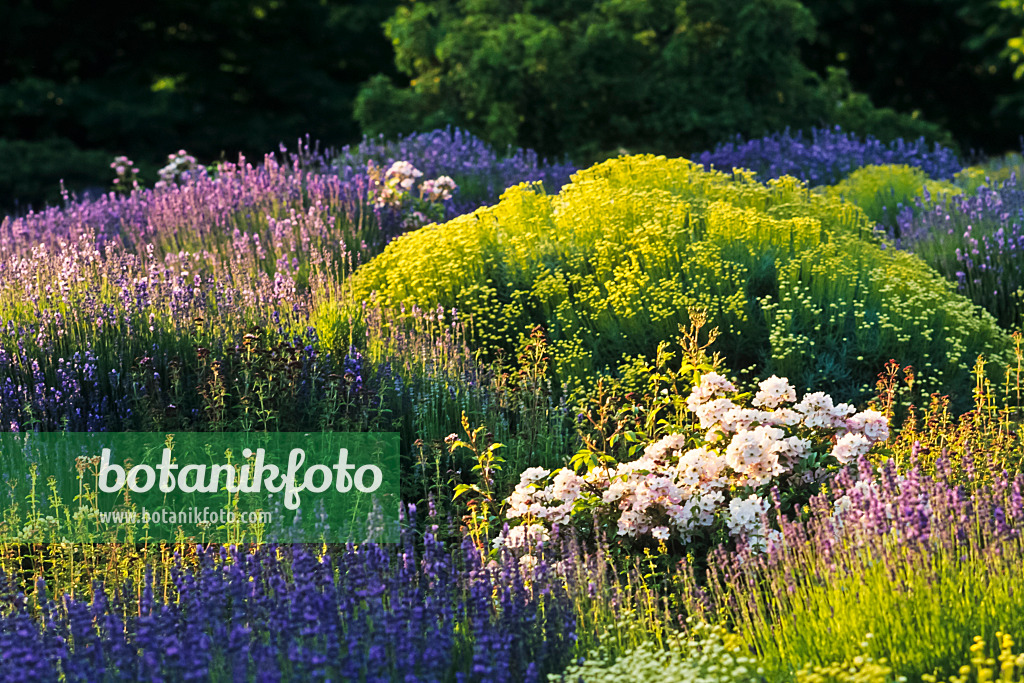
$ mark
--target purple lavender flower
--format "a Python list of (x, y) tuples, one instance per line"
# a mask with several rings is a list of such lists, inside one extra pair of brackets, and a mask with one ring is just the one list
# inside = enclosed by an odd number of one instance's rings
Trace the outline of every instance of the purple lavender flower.
[(929, 148), (923, 138), (910, 142), (899, 138), (886, 144), (871, 136), (861, 139), (836, 127), (832, 129), (811, 129), (809, 140), (802, 132), (792, 133), (788, 130), (756, 139), (745, 140), (740, 136), (733, 142), (719, 144), (714, 150), (704, 152), (692, 157), (706, 168), (729, 172), (734, 168), (745, 168), (756, 172), (762, 180), (789, 175), (805, 181), (811, 186), (835, 184), (854, 170), (869, 165), (904, 164), (920, 168), (934, 179), (951, 179), (963, 167), (954, 152), (937, 144)]
[[(46, 599), (42, 583), (38, 591), (47, 619), (44, 626), (8, 597), (0, 601), (0, 660), (21, 666), (0, 668), (0, 680), (53, 680), (57, 666), (77, 680), (206, 680), (210, 678), (240, 680), (312, 680), (433, 681), (459, 679), (470, 681), (527, 681), (564, 667), (573, 641), (576, 618), (562, 578), (542, 569), (534, 574), (532, 587), (525, 586), (515, 558), (505, 557), (498, 573), (483, 568), (472, 545), (453, 553), (427, 531), (418, 551), (409, 532), (400, 547), (388, 549), (371, 544), (338, 548), (321, 560), (300, 546), (272, 547), (244, 554), (233, 548), (214, 551), (197, 548), (197, 567), (184, 568), (178, 556), (171, 570), (172, 598), (166, 601), (154, 589), (154, 574), (148, 571), (139, 601), (125, 604), (125, 597), (137, 594), (134, 586), (96, 586), (89, 603), (64, 596), (59, 604)], [(472, 651), (471, 660), (460, 655)]]

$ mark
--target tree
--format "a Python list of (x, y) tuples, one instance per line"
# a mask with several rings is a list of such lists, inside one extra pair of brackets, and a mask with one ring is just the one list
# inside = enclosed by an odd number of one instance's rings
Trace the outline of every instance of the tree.
[[(379, 25), (395, 7), (395, 0), (156, 0), (133, 5), (75, 2), (71, 0), (13, 0), (0, 6), (0, 138), (40, 150), (73, 149), (61, 173), (74, 176), (87, 156), (129, 154), (152, 173), (168, 153), (183, 147), (201, 159), (234, 158), (240, 151), (255, 159), (307, 133), (332, 145), (355, 141), (360, 133), (352, 118), (353, 101), (359, 85), (375, 72), (392, 70), (393, 55)], [(30, 164), (18, 170), (19, 189), (0, 184), (0, 206), (10, 206), (15, 190), (23, 200), (53, 199), (57, 189), (46, 177), (47, 186), (27, 189), (40, 170), (35, 168)], [(102, 174), (91, 182), (104, 187), (110, 180)]]
[(406, 0), (384, 26), (395, 47), (397, 69), (410, 78), (402, 88), (383, 75), (372, 80), (358, 94), (355, 115), (366, 134), (392, 134), (448, 124), (465, 127), (495, 144), (531, 147), (546, 155), (572, 154), (579, 160), (596, 159), (620, 149), (687, 155), (737, 134), (756, 135), (790, 126), (799, 128), (831, 122), (838, 105), (827, 88), (800, 60), (800, 43), (814, 38), (814, 17), (796, 0), (426, 0)]
[(1016, 29), (1024, 28), (1019, 15), (1001, 9), (999, 0), (802, 0), (819, 23), (816, 41), (804, 45), (802, 54), (807, 64), (823, 76), (830, 65), (838, 64), (847, 70), (853, 87), (867, 94), (876, 105), (907, 111), (918, 110), (924, 117), (949, 129), (964, 148), (1000, 152), (1018, 145), (1022, 116), (1006, 103), (1020, 88), (1013, 82), (1012, 71), (998, 56)]

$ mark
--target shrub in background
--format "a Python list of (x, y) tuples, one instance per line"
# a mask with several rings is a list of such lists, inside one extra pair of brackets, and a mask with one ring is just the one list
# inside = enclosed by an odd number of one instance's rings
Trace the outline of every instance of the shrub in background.
[[(758, 135), (790, 125), (797, 127), (837, 123), (854, 124), (864, 133), (880, 122), (893, 130), (891, 119), (873, 117), (870, 104), (843, 91), (835, 78), (826, 86), (799, 60), (799, 43), (814, 38), (814, 24), (810, 13), (796, 0), (663, 0), (628, 4), (613, 0), (577, 0), (570, 2), (518, 5), (495, 2), (404, 2), (384, 26), (395, 47), (397, 69), (410, 79), (399, 87), (383, 75), (370, 80), (357, 96), (355, 115), (365, 133), (390, 135), (451, 124), (466, 127), (501, 148), (508, 144), (532, 148), (545, 155), (569, 154), (578, 161), (596, 161), (624, 147), (635, 152), (687, 154), (738, 134)], [(924, 129), (905, 116), (899, 134), (923, 135)]]
[[(867, 165), (854, 171), (840, 182), (825, 189), (825, 194), (849, 201), (862, 208), (870, 220), (891, 229), (897, 225), (897, 215), (906, 207), (912, 212), (923, 203), (934, 203), (938, 206), (943, 205), (953, 196), (961, 193), (961, 189), (952, 183), (932, 180), (922, 170), (905, 165)], [(915, 199), (921, 201), (915, 205)]]
[(834, 64), (848, 70), (850, 83), (880, 107), (890, 107), (900, 111), (921, 111), (921, 116), (950, 130), (966, 151), (974, 148), (996, 153), (1015, 146), (1020, 130), (1020, 114), (1005, 106), (1006, 98), (1020, 91), (1012, 76), (1013, 66), (998, 57), (1009, 39), (1021, 31), (1021, 13), (1012, 11), (1019, 4), (985, 0), (957, 0), (950, 2), (911, 0), (894, 3), (883, 0), (801, 0), (817, 21), (816, 38), (800, 48), (804, 62), (823, 77)]
[(38, 207), (44, 204), (57, 205), (61, 200), (62, 180), (67, 187), (83, 190), (89, 187), (103, 191), (103, 180), (109, 170), (109, 156), (102, 152), (82, 150), (66, 139), (54, 139), (39, 141), (11, 140), (0, 138), (0, 216), (9, 211), (19, 215), (26, 213), (33, 205)]
[[(15, 187), (0, 183), (0, 214), (16, 206), (40, 208), (58, 201), (57, 182), (62, 176), (70, 189), (77, 191), (106, 184), (106, 170), (99, 160), (127, 153), (141, 166), (145, 182), (151, 185), (169, 147), (185, 147), (205, 163), (220, 159), (234, 160), (240, 152), (254, 158), (280, 143), (307, 133), (336, 145), (358, 140), (359, 131), (352, 117), (353, 99), (360, 84), (373, 73), (394, 72), (393, 53), (379, 25), (394, 10), (398, 0), (307, 0), (254, 4), (246, 0), (219, 0), (213, 3), (188, 0), (157, 0), (121, 8), (95, 8), (64, 2), (41, 5), (23, 2), (4, 5), (3, 24), (11, 29), (0, 47), (0, 138), (33, 146), (36, 151), (20, 166), (0, 158), (0, 177), (10, 169), (19, 182)], [(86, 150), (78, 155), (52, 156), (43, 166), (31, 160), (49, 145), (48, 140), (59, 140), (60, 148)]]
[(876, 107), (870, 95), (855, 91), (845, 69), (830, 66), (826, 70), (826, 75), (822, 87), (824, 96), (836, 104), (828, 121), (845, 129), (870, 134), (886, 142), (901, 138), (911, 139), (922, 138), (934, 143), (954, 147), (958, 146), (952, 135), (940, 125), (921, 117), (921, 110), (914, 108), (910, 114), (905, 114), (888, 107)]
[(706, 172), (687, 160), (640, 155), (609, 161), (577, 174), (557, 197), (525, 185), (510, 189), (498, 205), (402, 236), (349, 280), (356, 301), (375, 294), (379, 303), (394, 310), (403, 306), (458, 308), (482, 350), (510, 349), (535, 325), (543, 325), (550, 336), (554, 379), (570, 388), (590, 385), (599, 374), (612, 372), (639, 355), (649, 355), (685, 321), (687, 305), (707, 306), (710, 322), (723, 332), (717, 348), (736, 365), (789, 377), (800, 389), (814, 387), (855, 399), (866, 396), (884, 362), (894, 357), (919, 369), (918, 390), (962, 392), (977, 353), (1006, 354), (1010, 341), (990, 317), (953, 292), (953, 286), (915, 257), (881, 245), (863, 213), (850, 204), (814, 195), (790, 177), (762, 184), (748, 176)]

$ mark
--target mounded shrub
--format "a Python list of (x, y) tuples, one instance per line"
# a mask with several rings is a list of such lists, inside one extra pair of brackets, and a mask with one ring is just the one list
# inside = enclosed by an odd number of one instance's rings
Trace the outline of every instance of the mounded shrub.
[[(706, 172), (690, 161), (645, 155), (617, 158), (577, 173), (557, 196), (546, 195), (536, 186), (524, 184), (509, 189), (497, 205), (404, 235), (355, 272), (350, 283), (356, 301), (372, 300), (389, 308), (454, 308), (471, 319), (472, 340), (486, 352), (511, 349), (536, 323), (544, 326), (551, 341), (553, 372), (569, 388), (588, 385), (598, 373), (613, 373), (641, 354), (652, 355), (659, 341), (675, 336), (689, 306), (705, 306), (723, 335), (715, 345), (736, 369), (754, 365), (759, 372), (788, 376), (797, 385), (833, 391), (852, 398), (870, 390), (884, 363), (892, 357), (917, 369), (917, 389), (967, 392), (969, 371), (978, 354), (1003, 355), (1010, 342), (991, 317), (953, 291), (953, 286), (918, 258), (890, 247), (873, 229), (861, 209), (841, 200), (813, 193), (790, 176), (759, 184), (750, 173)], [(320, 311), (321, 328), (348, 317), (348, 311)]]
[(871, 221), (891, 227), (895, 226), (898, 214), (903, 207), (914, 207), (916, 198), (928, 201), (939, 201), (961, 193), (961, 188), (949, 182), (932, 180), (923, 170), (906, 165), (888, 164), (865, 166), (854, 171), (840, 182), (824, 190), (827, 195), (848, 200), (863, 209)]

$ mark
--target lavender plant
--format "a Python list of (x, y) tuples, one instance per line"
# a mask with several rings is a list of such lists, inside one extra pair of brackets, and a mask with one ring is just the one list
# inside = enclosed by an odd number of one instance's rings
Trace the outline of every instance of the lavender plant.
[(419, 550), (408, 535), (399, 554), (371, 544), (318, 552), (298, 546), (242, 552), (233, 548), (197, 549), (195, 564), (187, 567), (179, 556), (169, 563), (169, 584), (162, 593), (150, 570), (139, 584), (95, 585), (89, 598), (50, 597), (42, 580), (27, 597), (7, 576), (0, 575), (0, 681), (52, 680), (60, 676), (81, 681), (173, 679), (407, 681), (536, 681), (565, 665), (575, 642), (574, 610), (562, 579), (544, 562), (527, 575), (508, 561), (483, 567), (472, 550), (452, 556), (428, 527)]
[[(321, 339), (317, 312), (343, 296), (343, 282), (352, 269), (404, 227), (371, 200), (373, 180), (364, 169), (340, 177), (328, 167), (327, 157), (307, 141), (293, 155), (267, 156), (262, 165), (223, 163), (215, 174), (181, 174), (161, 187), (68, 202), (64, 207), (4, 220), (0, 227), (0, 395), (0, 419), (4, 429), (224, 428), (246, 426), (269, 428), (358, 427), (360, 412), (406, 416), (411, 405), (427, 406), (421, 395), (458, 377), (461, 388), (472, 361), (430, 380), (432, 346), (415, 340), (397, 349), (377, 333), (393, 339), (391, 324), (360, 314), (361, 335)], [(454, 185), (443, 177), (421, 188), (419, 199), (440, 207), (451, 203)], [(449, 433), (466, 406), (452, 407), (453, 419), (429, 428), (428, 438)], [(460, 341), (447, 340), (440, 349), (447, 358), (469, 358)], [(257, 420), (246, 407), (259, 391), (265, 414)], [(391, 363), (415, 365), (417, 376), (392, 374)], [(362, 375), (348, 366), (364, 364), (361, 353), (374, 348)], [(176, 169), (194, 162), (178, 153)], [(405, 354), (428, 353), (418, 362)], [(471, 391), (487, 391), (487, 379)], [(262, 372), (275, 379), (271, 383), (258, 379)], [(505, 164), (508, 173), (526, 167)], [(454, 394), (439, 400), (458, 403)]]
[(459, 190), (446, 207), (445, 220), (470, 212), (479, 207), (496, 203), (505, 189), (523, 182), (541, 181), (550, 192), (557, 192), (577, 169), (567, 161), (551, 162), (543, 160), (532, 150), (511, 147), (504, 151), (496, 150), (482, 140), (463, 130), (449, 127), (443, 130), (412, 134), (392, 140), (382, 137), (366, 138), (356, 147), (346, 146), (335, 153), (333, 163), (343, 177), (364, 171), (368, 161), (385, 168), (397, 160), (406, 160), (429, 177), (449, 176), (458, 184)]
[(855, 170), (868, 165), (903, 164), (919, 168), (933, 179), (952, 180), (962, 165), (954, 152), (935, 143), (930, 148), (923, 138), (916, 141), (895, 140), (886, 144), (871, 136), (860, 138), (837, 127), (830, 129), (812, 128), (808, 137), (801, 131), (792, 134), (789, 129), (760, 138), (747, 140), (737, 135), (736, 142), (726, 142), (692, 157), (706, 168), (728, 172), (735, 168), (743, 168), (755, 171), (763, 180), (788, 175), (807, 182), (811, 186), (835, 184)]
[[(840, 473), (827, 494), (811, 500), (807, 517), (796, 520), (779, 517), (783, 539), (769, 554), (718, 552), (709, 562), (708, 583), (693, 603), (694, 610), (724, 608), (743, 640), (756, 649), (767, 670), (786, 677), (796, 663), (825, 665), (859, 656), (865, 633), (874, 634), (866, 653), (877, 660), (885, 657), (896, 674), (916, 681), (924, 675), (949, 676), (957, 671), (976, 634), (993, 645), (997, 632), (1022, 632), (1024, 544), (1020, 532), (1024, 519), (1024, 474), (994, 473), (991, 483), (972, 486), (973, 493), (954, 482), (948, 461), (938, 463), (936, 476), (928, 477), (915, 467), (901, 475), (891, 460), (876, 476), (866, 458), (857, 467)], [(968, 474), (985, 467), (983, 460), (966, 466)]]
[(972, 194), (966, 194), (929, 206), (920, 201), (903, 209), (896, 218), (897, 246), (917, 254), (956, 285), (957, 289), (975, 303), (989, 311), (1004, 327), (1011, 328), (1021, 323), (1024, 309), (1024, 268), (1021, 256), (1024, 251), (1024, 191), (1020, 186), (1014, 173), (1005, 182), (991, 186), (981, 186)]

